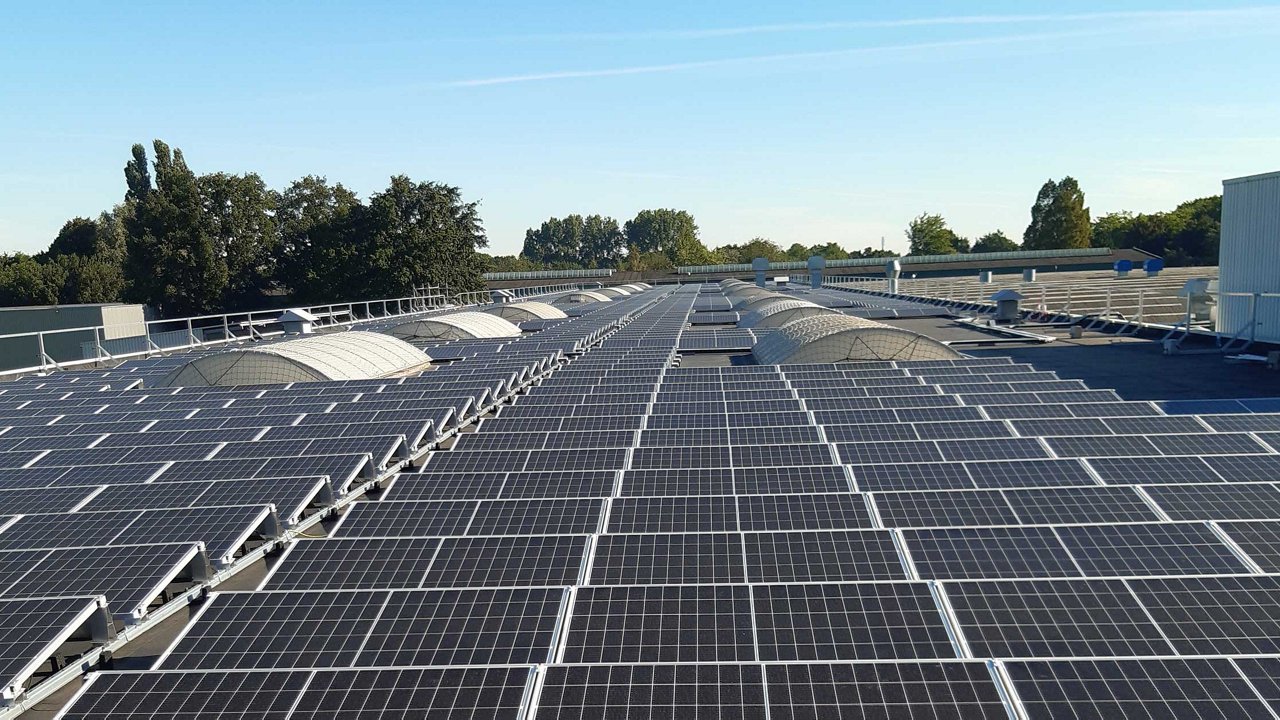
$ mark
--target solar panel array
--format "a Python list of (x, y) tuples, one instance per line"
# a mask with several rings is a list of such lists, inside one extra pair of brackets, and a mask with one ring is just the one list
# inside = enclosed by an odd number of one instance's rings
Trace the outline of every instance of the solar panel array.
[[(379, 495), (354, 502), (326, 537), (293, 540), (256, 591), (214, 592), (150, 671), (97, 673), (65, 709), (66, 718), (206, 716), (235, 707), (272, 717), (645, 718), (1274, 717), (1280, 707), (1280, 447), (1280, 417), (1233, 407), (1230, 415), (1176, 414), (1003, 359), (828, 365), (682, 367), (679, 352), (686, 334), (692, 314), (726, 312), (713, 286), (692, 285), (577, 309), (577, 317), (467, 355), (455, 368), (461, 384), (525, 345), (577, 354), (431, 452)], [(105, 511), (50, 494), (58, 517)], [(77, 532), (109, 534), (118, 525), (86, 517)], [(361, 389), (332, 387), (302, 402), (310, 406)], [(16, 527), (16, 552), (26, 553), (21, 517), (0, 534), (0, 546)], [(154, 485), (184, 461), (164, 460), (144, 485)]]

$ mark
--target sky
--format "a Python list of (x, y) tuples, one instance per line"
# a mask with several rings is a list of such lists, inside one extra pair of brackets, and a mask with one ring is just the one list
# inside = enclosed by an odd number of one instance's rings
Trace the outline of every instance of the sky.
[(860, 2), (830, 0), (691, 2), (323, 2), (48, 2), (7, 4), (0, 27), (0, 252), (39, 252), (69, 217), (94, 215), (122, 200), (130, 145), (158, 138), (182, 149), (195, 172), (256, 172), (277, 189), (306, 174), (325, 175), (368, 198), (396, 174), (459, 186), (467, 199), (479, 201), (493, 254), (518, 253), (526, 229), (552, 216), (600, 213), (625, 221), (643, 208), (670, 207), (691, 211), (710, 247), (764, 236), (782, 245), (827, 243), (904, 250), (906, 223), (924, 211), (942, 213), (958, 233), (972, 238), (998, 228), (1019, 239), (1042, 182), (1067, 175), (1079, 179), (1092, 212), (1169, 210), (1181, 201), (1218, 193), (1224, 178), (1280, 170), (1280, 5), (1195, 2)]

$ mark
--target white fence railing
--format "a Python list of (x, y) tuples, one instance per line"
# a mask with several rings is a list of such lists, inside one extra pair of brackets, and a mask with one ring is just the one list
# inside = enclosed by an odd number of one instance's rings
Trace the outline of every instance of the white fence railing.
[[(0, 369), (0, 380), (56, 370), (90, 367), (136, 358), (276, 337), (284, 334), (279, 318), (286, 308), (145, 321), (142, 333), (137, 335), (138, 322), (109, 325), (86, 326), (0, 335), (0, 344), (8, 346), (8, 362), (16, 367)], [(453, 293), (448, 288), (426, 287), (412, 296), (312, 306), (301, 308), (317, 318), (316, 327), (351, 326), (362, 322), (408, 316), (441, 309), (482, 305), (493, 301), (493, 294), (489, 290)], [(529, 298), (579, 289), (577, 283), (512, 289), (505, 299)], [(77, 358), (53, 357), (48, 351), (50, 338), (73, 337), (83, 356)]]

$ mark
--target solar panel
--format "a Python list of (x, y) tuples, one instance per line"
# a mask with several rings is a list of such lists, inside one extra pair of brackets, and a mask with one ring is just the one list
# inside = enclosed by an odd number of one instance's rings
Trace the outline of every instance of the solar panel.
[(304, 540), (293, 543), (261, 585), (266, 590), (319, 590), (417, 588), (423, 586), (423, 579), (440, 545), (440, 540), (421, 538), (382, 538), (372, 539), (355, 538), (349, 539)]
[(510, 664), (548, 661), (556, 625), (566, 593), (562, 588), (476, 589), (391, 592), (353, 664), (372, 667), (395, 666)]
[(336, 537), (425, 537), (462, 534), (469, 524), (477, 506), (475, 502), (453, 501), (380, 501), (376, 503), (366, 502), (353, 503), (331, 535)]
[(764, 686), (761, 667), (757, 665), (682, 664), (678, 665), (555, 665), (548, 667), (536, 711), (537, 720), (596, 720), (602, 718), (646, 718), (652, 720), (676, 720), (680, 718), (720, 718), (740, 720), (765, 720)]
[(646, 587), (588, 587), (580, 589), (576, 595), (561, 661), (569, 663), (699, 662), (754, 660), (755, 656), (750, 588), (743, 586), (650, 586)]
[(733, 497), (712, 496), (696, 497), (658, 497), (622, 498), (614, 500), (611, 506), (607, 532), (614, 533), (697, 532), (703, 531), (712, 532), (738, 529), (736, 503)]
[(986, 720), (1003, 720), (1010, 717), (998, 688), (983, 662), (913, 662), (906, 663), (802, 664), (778, 664), (766, 666), (770, 719), (775, 720), (853, 720), (857, 718), (960, 718)]
[(734, 493), (733, 470), (728, 468), (705, 468), (699, 469), (649, 470), (633, 470), (622, 473), (621, 494), (625, 496), (682, 496), (705, 495), (725, 495)]
[(786, 585), (756, 586), (753, 590), (760, 659), (767, 661), (797, 661), (943, 658), (955, 657), (955, 648), (928, 586), (924, 583), (854, 583), (850, 584)]
[(98, 619), (93, 634), (98, 642), (105, 642), (108, 638), (107, 619), (105, 611), (94, 597), (46, 597), (42, 598), (11, 600), (0, 599), (0, 694), (6, 697), (14, 697), (20, 693), (24, 685), (47, 659), (55, 655), (61, 645), (69, 640), (83, 627)]
[[(163, 544), (68, 548), (40, 551), (0, 552), (0, 597), (13, 598), (82, 595), (105, 595), (112, 614), (121, 620), (134, 621), (144, 616), (153, 600), (172, 582), (203, 580), (211, 573), (206, 555), (193, 543)], [(11, 568), (17, 572), (5, 572)]]
[(1001, 494), (995, 491), (949, 491), (945, 492), (901, 492), (877, 493), (873, 496), (877, 511), (885, 527), (919, 527), (1013, 525), (1019, 523), (1019, 519)]
[(1005, 491), (1004, 496), (1022, 522), (1028, 524), (1062, 524), (1158, 521), (1163, 518), (1136, 491), (1128, 487), (1072, 487), (1066, 488), (1023, 489)]
[(1038, 718), (1084, 720), (1126, 717), (1159, 718), (1228, 718), (1267, 717), (1270, 712), (1229, 660), (1222, 659), (1169, 659), (1044, 661), (1008, 662), (1006, 667), (1014, 688), (1029, 716)]
[(1178, 653), (1190, 655), (1239, 654), (1268, 654), (1280, 652), (1280, 577), (1169, 577), (1128, 580), (1128, 584), (1152, 618), (1160, 627)]
[(545, 499), (539, 500), (481, 501), (467, 530), (468, 535), (556, 534), (575, 534), (596, 532), (599, 528), (604, 501), (596, 499)]
[(1144, 489), (1169, 517), (1175, 520), (1231, 520), (1254, 519), (1280, 519), (1280, 491), (1270, 484), (1231, 484), (1219, 483), (1210, 485), (1153, 486)]
[(61, 716), (70, 720), (86, 720), (109, 717), (136, 720), (183, 716), (193, 718), (225, 716), (233, 708), (242, 715), (274, 720), (284, 720), (312, 676), (309, 672), (267, 671), (220, 671), (216, 672), (112, 672), (91, 674), (83, 691), (74, 698)]
[(889, 532), (872, 530), (839, 531), (749, 533), (744, 536), (747, 578), (754, 582), (811, 582), (906, 579), (906, 573)]
[(500, 587), (572, 585), (582, 581), (588, 544), (586, 536), (509, 536), (505, 537), (484, 537), (448, 538), (443, 541), (422, 582), (422, 587)]
[(974, 487), (973, 482), (964, 465), (957, 463), (915, 463), (899, 465), (851, 465), (850, 469), (853, 475), (858, 489), (864, 491), (899, 491), (922, 490), (966, 489)]
[(969, 579), (1077, 576), (1083, 574), (1052, 529), (1043, 527), (1008, 527), (1004, 528), (956, 528), (903, 530), (903, 535), (912, 561), (922, 578), (941, 579)]
[(1209, 529), (1202, 524), (1156, 524), (1066, 526), (1055, 529), (1086, 575), (1101, 576), (1167, 575), (1172, 574), (1224, 574), (1246, 572), (1250, 569)]
[(742, 538), (736, 533), (703, 533), (699, 534), (661, 534), (603, 535), (599, 537), (593, 560), (590, 583), (594, 585), (629, 584), (697, 584), (741, 582), (745, 581)]
[(1137, 656), (1170, 654), (1170, 645), (1122, 580), (1071, 580), (947, 582), (942, 585), (969, 646), (977, 657), (1030, 657)]

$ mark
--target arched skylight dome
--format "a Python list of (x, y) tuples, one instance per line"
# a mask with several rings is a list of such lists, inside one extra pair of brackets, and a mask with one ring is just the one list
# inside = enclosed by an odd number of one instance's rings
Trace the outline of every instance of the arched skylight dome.
[(817, 315), (839, 314), (837, 312), (805, 300), (777, 298), (759, 305), (741, 317), (737, 324), (741, 328), (773, 328), (780, 327), (796, 319)]
[(781, 300), (787, 300), (796, 299), (792, 296), (768, 291), (762, 291), (762, 292), (743, 297), (739, 302), (735, 302), (735, 308), (741, 312), (749, 312)]
[(362, 379), (397, 376), (424, 369), (431, 360), (427, 354), (403, 341), (381, 333), (350, 331), (309, 336), (247, 348), (203, 355), (175, 368), (159, 384), (164, 387), (185, 386), (220, 386)]
[(648, 286), (641, 283), (631, 283), (618, 286), (628, 290), (634, 293), (638, 293), (648, 289)]
[(552, 301), (552, 305), (559, 306), (599, 302), (610, 302), (611, 298), (596, 291), (580, 291), (567, 293), (559, 297)]
[(751, 350), (758, 364), (827, 363), (862, 360), (936, 360), (961, 358), (960, 354), (938, 341), (923, 335), (869, 320), (838, 314), (813, 316), (794, 320), (759, 340)]
[(596, 292), (607, 296), (611, 298), (616, 297), (621, 297), (631, 295), (630, 291), (619, 286), (612, 286), (610, 287), (605, 287), (595, 291)]
[(451, 340), (484, 338), (515, 337), (521, 334), (520, 328), (504, 318), (481, 312), (460, 312), (442, 315), (430, 316), (404, 322), (384, 330), (387, 334), (408, 340), (437, 339)]
[(483, 312), (503, 318), (513, 323), (517, 323), (535, 320), (563, 319), (568, 317), (563, 311), (553, 305), (536, 301), (526, 301), (522, 302), (497, 304)]

